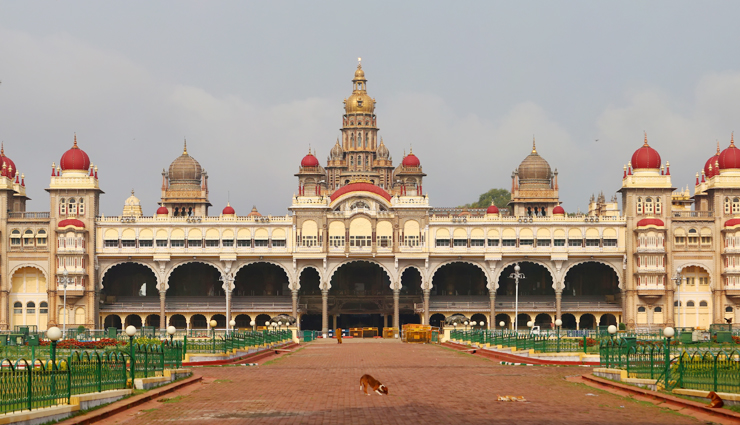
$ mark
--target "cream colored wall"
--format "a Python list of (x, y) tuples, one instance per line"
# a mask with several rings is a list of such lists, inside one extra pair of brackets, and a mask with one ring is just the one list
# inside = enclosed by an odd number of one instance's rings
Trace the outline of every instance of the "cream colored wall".
[[(36, 325), (40, 331), (47, 329), (48, 314), (41, 314), (41, 303), (46, 301), (48, 310), (48, 299), (46, 278), (41, 270), (33, 267), (22, 267), (16, 271), (11, 278), (11, 291), (9, 299), (11, 310), (11, 327), (18, 325)], [(18, 301), (22, 304), (21, 313), (17, 314), (15, 305)], [(29, 313), (28, 302), (34, 302), (33, 313)]]

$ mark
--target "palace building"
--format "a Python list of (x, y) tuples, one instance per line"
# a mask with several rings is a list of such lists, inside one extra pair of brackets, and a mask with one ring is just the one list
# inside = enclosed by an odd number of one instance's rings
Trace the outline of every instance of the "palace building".
[[(102, 216), (99, 211), (100, 184), (97, 168), (75, 141), (52, 168), (49, 188), (49, 212), (27, 212), (24, 176), (1, 149), (0, 195), (6, 212), (0, 214), (0, 330), (22, 325), (100, 328), (126, 325), (207, 329), (212, 318), (224, 329), (232, 318), (241, 329), (254, 320), (260, 325), (281, 312), (296, 316), (302, 329), (323, 330), (363, 326), (394, 327), (407, 323), (439, 324), (448, 316), (459, 312), (488, 327), (513, 326), (517, 309), (520, 327), (530, 321), (547, 328), (559, 317), (567, 329), (593, 328), (599, 325), (622, 323), (635, 329), (668, 325), (702, 327), (740, 318), (740, 152), (732, 139), (728, 147), (710, 156), (697, 176), (694, 191), (673, 188), (669, 166), (644, 138), (622, 171), (621, 198), (591, 197), (587, 214), (567, 214), (559, 200), (558, 176), (535, 145), (512, 172), (511, 200), (506, 209), (465, 210), (433, 207), (423, 185), (422, 160), (410, 150), (396, 166), (379, 132), (374, 99), (369, 96), (364, 70), (358, 65), (342, 118), (341, 137), (329, 149), (325, 164), (310, 150), (297, 169), (297, 189), (286, 216), (261, 215), (256, 208), (242, 216), (228, 204), (216, 214), (210, 213), (208, 174), (186, 147), (162, 174), (161, 200), (154, 216), (144, 216), (144, 208), (134, 193), (124, 201), (121, 216)], [(517, 281), (510, 276), (518, 263), (523, 277)]]

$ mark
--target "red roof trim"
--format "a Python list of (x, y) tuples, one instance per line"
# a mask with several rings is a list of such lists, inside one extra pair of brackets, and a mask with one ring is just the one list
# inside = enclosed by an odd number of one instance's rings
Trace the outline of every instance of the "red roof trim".
[(352, 183), (344, 186), (340, 188), (331, 195), (330, 198), (333, 201), (343, 195), (347, 193), (360, 191), (369, 192), (373, 193), (382, 197), (389, 201), (391, 200), (391, 195), (381, 188), (373, 184), (369, 183), (361, 182), (356, 183)]
[(738, 218), (732, 218), (734, 219), (730, 219), (725, 222), (724, 227), (733, 227), (739, 225), (740, 225), (740, 219)]
[(62, 228), (71, 226), (81, 228), (85, 228), (85, 226), (83, 222), (77, 219), (67, 219), (60, 221), (58, 224), (58, 228)]
[(664, 222), (660, 219), (656, 218), (644, 218), (646, 219), (642, 219), (637, 223), (637, 227), (641, 227), (652, 226), (663, 227), (665, 226)]

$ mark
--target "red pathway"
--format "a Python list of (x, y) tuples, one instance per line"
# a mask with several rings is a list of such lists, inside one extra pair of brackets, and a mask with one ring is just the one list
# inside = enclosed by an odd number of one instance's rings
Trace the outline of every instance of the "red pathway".
[[(400, 343), (394, 340), (355, 340), (338, 345), (335, 340), (319, 340), (306, 344), (294, 352), (257, 367), (232, 366), (228, 367), (194, 368), (195, 373), (203, 376), (203, 382), (167, 395), (168, 402), (153, 401), (102, 421), (111, 424), (345, 424), (546, 424), (698, 424), (697, 420), (645, 402), (636, 401), (565, 380), (565, 376), (580, 375), (587, 370), (581, 367), (501, 366), (492, 361), (438, 346)], [(359, 390), (359, 377), (367, 372), (389, 387), (390, 396), (366, 396)], [(522, 395), (530, 402), (496, 402), (496, 395)]]

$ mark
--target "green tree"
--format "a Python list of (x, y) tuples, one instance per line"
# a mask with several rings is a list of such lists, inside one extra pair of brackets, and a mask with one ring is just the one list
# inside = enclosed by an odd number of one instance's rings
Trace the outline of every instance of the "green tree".
[(485, 193), (481, 194), (478, 201), (470, 204), (466, 204), (460, 207), (463, 208), (488, 208), (492, 203), (499, 208), (505, 208), (510, 200), (511, 198), (511, 193), (505, 189), (498, 189), (494, 188)]

